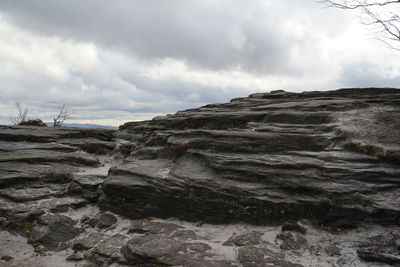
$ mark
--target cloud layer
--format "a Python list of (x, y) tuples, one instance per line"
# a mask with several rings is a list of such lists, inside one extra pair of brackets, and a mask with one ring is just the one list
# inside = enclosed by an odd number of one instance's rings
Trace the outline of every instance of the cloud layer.
[(292, 1), (286, 0), (278, 1), (256, 0), (249, 2), (237, 0), (167, 0), (129, 0), (109, 1), (105, 0), (67, 1), (56, 0), (26, 1), (2, 0), (0, 4), (0, 75), (0, 123), (7, 123), (6, 118), (13, 113), (14, 102), (20, 102), (29, 107), (34, 115), (49, 118), (60, 103), (67, 103), (76, 121), (103, 123), (117, 125), (125, 121), (142, 119), (208, 103), (226, 101), (231, 98), (256, 92), (282, 89), (295, 91), (332, 89), (337, 87), (376, 86), (400, 87), (400, 53), (386, 48), (376, 40), (372, 40), (353, 14), (331, 9), (323, 9), (315, 1), (307, 0)]

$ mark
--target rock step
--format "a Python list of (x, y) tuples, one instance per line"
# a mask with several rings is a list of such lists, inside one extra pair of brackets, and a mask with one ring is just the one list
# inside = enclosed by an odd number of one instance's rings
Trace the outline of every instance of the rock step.
[(71, 179), (71, 173), (77, 170), (77, 167), (66, 164), (60, 163), (54, 163), (48, 164), (45, 162), (38, 164), (31, 164), (23, 162), (0, 162), (0, 188), (4, 188), (13, 187), (16, 185), (20, 185), (32, 183), (68, 183)]
[[(352, 175), (344, 172), (349, 166), (344, 168), (343, 174), (339, 173), (337, 175), (341, 180), (324, 176), (308, 169), (304, 172), (294, 169), (293, 173), (281, 173), (277, 170), (273, 170), (269, 173), (258, 174), (258, 179), (254, 179), (251, 173), (251, 167), (241, 172), (236, 168), (227, 174), (216, 173), (209, 169), (204, 162), (193, 156), (182, 156), (172, 167), (166, 160), (162, 165), (159, 160), (142, 160), (120, 166), (111, 170), (111, 174), (103, 185), (103, 189), (109, 200), (116, 197), (122, 197), (125, 201), (134, 216), (153, 216), (163, 214), (172, 214), (181, 218), (189, 214), (195, 218), (204, 218), (204, 214), (211, 213), (206, 209), (216, 210), (219, 204), (220, 212), (240, 210), (245, 207), (252, 209), (255, 203), (265, 209), (256, 213), (257, 218), (253, 218), (249, 215), (242, 219), (246, 221), (260, 220), (270, 212), (274, 213), (274, 219), (278, 219), (274, 209), (291, 210), (291, 215), (285, 214), (281, 217), (292, 216), (297, 219), (304, 215), (304, 206), (313, 206), (318, 207), (327, 213), (331, 210), (360, 210), (357, 214), (364, 213), (364, 217), (373, 212), (381, 212), (381, 210), (366, 207), (380, 205), (379, 201), (374, 201), (373, 195), (379, 196), (383, 190), (389, 190), (398, 187), (398, 172), (392, 174), (393, 179), (382, 181), (377, 180), (372, 183), (349, 181), (347, 177), (340, 177), (344, 174), (355, 179)], [(386, 173), (370, 173), (367, 168), (359, 173), (361, 181), (368, 175), (372, 181), (373, 176), (378, 178)], [(237, 179), (232, 179), (228, 174), (234, 174), (238, 176), (242, 174), (252, 177), (247, 181), (241, 177)], [(389, 205), (388, 200), (386, 209), (390, 210), (394, 207), (395, 203)], [(394, 218), (399, 218), (398, 211)], [(239, 219), (231, 216), (232, 220)], [(211, 208), (210, 203), (216, 206)], [(240, 204), (248, 202), (253, 204)], [(229, 215), (224, 215), (224, 219)]]
[(204, 133), (204, 136), (199, 136), (198, 133), (191, 135), (187, 132), (186, 132), (169, 137), (167, 142), (172, 145), (184, 145), (189, 148), (200, 149), (209, 149), (222, 152), (227, 152), (232, 151), (254, 153), (261, 152), (268, 153), (281, 152), (290, 150), (309, 151), (318, 151), (327, 149), (334, 142), (326, 135), (282, 134), (275, 133), (239, 132), (222, 132)]
[(84, 166), (93, 166), (98, 164), (99, 162), (97, 159), (85, 153), (76, 152), (66, 153), (59, 152), (55, 151), (42, 150), (38, 150), (21, 150), (4, 153), (0, 153), (0, 162), (13, 162), (36, 163), (48, 163), (52, 162), (59, 163), (66, 163), (71, 165)]
[(47, 143), (56, 141), (62, 139), (89, 138), (95, 138), (99, 140), (106, 141), (111, 141), (114, 131), (115, 130), (103, 129), (84, 128), (64, 127), (46, 127), (24, 126), (0, 126), (0, 140), (5, 141), (21, 142), (22, 141), (28, 142)]
[(45, 185), (37, 185), (37, 187), (29, 187), (23, 186), (4, 189), (0, 189), (0, 197), (17, 202), (24, 202), (38, 200), (46, 198), (50, 198), (52, 197), (57, 198), (62, 197), (66, 195), (65, 185), (61, 184), (47, 184)]
[[(147, 216), (176, 217), (195, 220), (199, 219), (244, 221), (256, 223), (273, 223), (289, 218), (298, 219), (305, 217), (320, 222), (333, 222), (340, 219), (362, 221), (366, 219), (384, 223), (388, 222), (399, 224), (400, 207), (394, 200), (398, 194), (400, 168), (396, 165), (398, 152), (392, 144), (399, 144), (397, 124), (400, 90), (368, 88), (364, 89), (347, 89), (323, 92), (290, 93), (282, 91), (252, 95), (247, 98), (237, 98), (228, 103), (207, 105), (203, 107), (188, 110), (142, 122), (130, 122), (121, 126), (117, 135), (131, 143), (130, 150), (125, 151), (125, 162), (111, 170), (104, 183), (104, 194), (99, 203), (102, 207), (133, 216)], [(363, 145), (351, 150), (347, 144), (361, 139)], [(374, 146), (379, 147), (380, 155), (374, 152)], [(392, 160), (385, 160), (387, 154)], [(386, 132), (391, 138), (383, 136)]]

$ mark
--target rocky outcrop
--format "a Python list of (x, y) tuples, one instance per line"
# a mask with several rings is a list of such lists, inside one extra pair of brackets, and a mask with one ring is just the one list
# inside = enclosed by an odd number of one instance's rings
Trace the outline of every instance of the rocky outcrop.
[(82, 176), (86, 171), (98, 168), (105, 164), (104, 160), (95, 155), (87, 153), (80, 148), (81, 144), (95, 145), (103, 144), (111, 149), (115, 146), (113, 140), (113, 131), (94, 129), (87, 129), (56, 127), (44, 127), (22, 126), (14, 127), (0, 126), (0, 216), (10, 225), (15, 228), (21, 228), (21, 225), (28, 224), (46, 212), (60, 212), (65, 211), (69, 208), (78, 208), (86, 205), (94, 199), (87, 199), (84, 194), (78, 197), (71, 197), (66, 190), (67, 186), (75, 182), (95, 192), (93, 182), (86, 183)]
[(254, 266), (374, 266), (399, 265), (400, 207), (398, 200), (400, 195), (400, 89), (364, 89), (346, 89), (323, 92), (291, 93), (280, 91), (234, 99), (230, 103), (209, 105), (146, 121), (126, 123), (117, 130), (67, 128), (63, 127), (0, 126), (0, 266)]
[(400, 143), (400, 123), (398, 117), (400, 98), (400, 89), (351, 89), (323, 92), (288, 93), (281, 91), (265, 94), (256, 94), (246, 98), (239, 98), (225, 104), (214, 104), (143, 122), (129, 122), (120, 127), (117, 136), (131, 142), (132, 149), (122, 165), (113, 167), (103, 186), (104, 194), (99, 203), (102, 207), (130, 217), (156, 216), (162, 218), (173, 217), (195, 221), (200, 220), (219, 223), (241, 221), (258, 224), (279, 224), (285, 221), (306, 218), (319, 223), (346, 226), (367, 220), (382, 223), (399, 224), (400, 211), (397, 199), (400, 195), (399, 184), (400, 169), (397, 163)]

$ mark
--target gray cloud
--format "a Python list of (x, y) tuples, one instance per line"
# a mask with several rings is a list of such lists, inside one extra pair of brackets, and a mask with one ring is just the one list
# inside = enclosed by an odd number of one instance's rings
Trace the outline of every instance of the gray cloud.
[(351, 87), (390, 87), (395, 88), (400, 86), (400, 75), (388, 75), (391, 71), (389, 66), (389, 69), (385, 69), (385, 66), (382, 66), (368, 62), (359, 62), (357, 63), (349, 64), (344, 66), (342, 75), (342, 79), (343, 83)]
[(308, 90), (322, 90), (350, 86), (400, 86), (400, 53), (385, 49), (379, 44), (367, 39), (358, 23), (349, 13), (331, 9), (323, 9), (313, 0), (288, 1), (194, 0), (120, 0), (116, 1), (100, 0), (71, 1), (53, 0), (1, 0), (0, 5), (0, 76), (0, 124), (12, 113), (14, 102), (21, 102), (30, 107), (33, 113), (50, 118), (51, 114), (60, 103), (67, 103), (74, 114), (74, 119), (84, 121), (100, 121), (115, 125), (127, 120), (149, 118), (160, 113), (170, 113), (183, 109), (210, 103), (226, 101), (233, 97), (244, 96), (254, 92), (282, 89), (297, 91)]
[(236, 0), (202, 1), (172, 0), (167, 1), (151, 0), (121, 0), (117, 1), (95, 0), (78, 1), (46, 0), (39, 1), (31, 0), (24, 1), (2, 0), (0, 7), (12, 21), (25, 28), (49, 35), (55, 35), (82, 41), (93, 42), (109, 48), (126, 51), (144, 60), (156, 60), (164, 58), (173, 58), (184, 61), (195, 67), (218, 70), (239, 67), (247, 71), (263, 73), (290, 72), (299, 71), (293, 68), (291, 51), (298, 48), (303, 52), (311, 45), (314, 37), (311, 30), (301, 35), (296, 34), (290, 25), (283, 25), (290, 20), (298, 24), (308, 20), (303, 17), (296, 21), (298, 9), (304, 10), (316, 4), (312, 1), (300, 0), (287, 6), (259, 0), (248, 2)]

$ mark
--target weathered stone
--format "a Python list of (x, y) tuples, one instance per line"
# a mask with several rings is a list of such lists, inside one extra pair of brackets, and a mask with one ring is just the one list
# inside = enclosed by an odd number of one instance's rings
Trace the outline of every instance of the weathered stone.
[(0, 217), (0, 228), (3, 227), (7, 226), (9, 222), (8, 221), (5, 217)]
[(126, 245), (121, 250), (121, 252), (130, 264), (136, 265), (145, 264), (153, 264), (161, 266), (189, 266), (193, 267), (210, 266), (238, 266), (231, 262), (224, 260), (212, 259), (213, 255), (207, 252), (210, 248), (207, 244), (199, 243), (185, 243), (164, 235), (146, 235), (144, 236), (137, 236), (128, 241)]
[(94, 251), (85, 251), (83, 254), (83, 259), (89, 262), (88, 267), (103, 266), (108, 266), (112, 263), (112, 259), (108, 257), (103, 256), (93, 252)]
[(128, 241), (121, 251), (124, 256), (134, 264), (145, 263), (160, 263), (161, 257), (166, 256), (172, 257), (175, 255), (180, 255), (180, 253), (186, 253), (187, 248), (183, 242), (175, 240), (161, 236), (152, 236), (145, 236), (135, 237)]
[(208, 244), (202, 243), (187, 243), (187, 248), (193, 251), (203, 253), (211, 249), (211, 248)]
[(96, 140), (97, 139), (91, 140), (86, 138), (82, 140), (75, 140), (76, 145), (84, 151), (91, 154), (100, 155), (104, 155), (108, 153), (114, 149), (115, 147), (115, 143), (111, 142), (107, 142)]
[[(133, 222), (132, 220), (130, 227), (128, 231), (130, 233), (141, 233), (162, 234), (169, 235), (172, 233), (176, 230), (183, 227), (172, 223), (159, 222), (147, 220), (134, 220)], [(187, 233), (185, 234), (191, 234), (189, 233), (185, 232)], [(182, 233), (183, 235), (186, 233)]]
[(341, 255), (341, 249), (337, 246), (334, 244), (333, 244), (329, 245), (329, 246), (325, 248), (325, 251), (327, 255), (332, 257), (333, 256), (337, 256)]
[(0, 257), (0, 260), (7, 261), (7, 262), (11, 261), (14, 257), (8, 255), (4, 255)]
[(239, 248), (238, 252), (239, 256), (239, 260), (243, 267), (262, 267), (266, 266), (277, 267), (303, 267), (303, 265), (299, 264), (292, 263), (284, 259), (284, 255), (280, 253), (275, 253), (267, 249), (263, 248), (259, 248), (251, 246), (245, 246), (240, 248)]
[(0, 196), (12, 200), (16, 202), (24, 202), (37, 200), (50, 197), (62, 197), (65, 193), (65, 186), (61, 184), (50, 184), (37, 188), (24, 186), (24, 188), (20, 188), (18, 187), (14, 188), (0, 189)]
[[(125, 265), (129, 265), (129, 263), (120, 251), (118, 251), (116, 252), (111, 255), (111, 259), (115, 262), (119, 264)], [(151, 267), (150, 265), (149, 267)]]
[(176, 230), (171, 236), (171, 237), (176, 238), (182, 240), (196, 240), (197, 238), (197, 236), (195, 232), (191, 230)]
[(99, 162), (94, 158), (84, 153), (75, 152), (67, 153), (54, 151), (40, 150), (19, 150), (5, 153), (0, 153), (0, 162), (16, 162), (29, 163), (31, 164), (36, 163), (40, 163), (49, 162), (69, 164), (75, 166), (96, 166)]
[(298, 232), (302, 234), (306, 234), (306, 229), (298, 224), (297, 222), (285, 222), (282, 226), (282, 232), (285, 231), (293, 231)]
[(105, 178), (105, 175), (104, 177), (97, 175), (76, 175), (73, 177), (73, 181), (78, 184), (83, 188), (87, 190), (92, 191), (94, 192), (98, 190), (99, 187), (103, 182)]
[(235, 235), (235, 233), (230, 239), (223, 243), (224, 246), (240, 246), (257, 245), (261, 242), (261, 238), (263, 235), (263, 233), (254, 231), (252, 232), (250, 232), (239, 235)]
[(31, 164), (27, 163), (6, 162), (2, 162), (0, 165), (0, 187), (6, 187), (29, 183), (44, 182), (61, 183), (65, 183), (71, 181), (71, 173), (76, 170), (76, 167), (71, 165), (56, 163), (52, 163), (48, 165), (44, 163)]
[(73, 250), (78, 250), (78, 251), (82, 250), (86, 250), (90, 249), (94, 247), (102, 240), (106, 238), (105, 234), (97, 233), (96, 232), (77, 240), (74, 240), (72, 246)]
[(83, 195), (86, 191), (83, 187), (74, 181), (72, 181), (72, 182), (68, 184), (67, 188), (66, 188), (68, 193), (74, 195), (74, 194), (79, 195)]
[(50, 199), (47, 201), (43, 201), (40, 205), (39, 203), (39, 207), (46, 208), (53, 212), (64, 212), (68, 211), (69, 208), (74, 208), (72, 209), (80, 208), (85, 206), (89, 203), (88, 200), (81, 198), (68, 197), (64, 197), (62, 198), (58, 198)]
[(131, 153), (133, 146), (132, 144), (121, 144), (119, 147), (119, 149), (120, 153), (126, 156), (127, 156)]
[[(104, 195), (99, 201), (100, 206), (133, 218), (154, 216), (162, 218), (177, 217), (186, 220), (222, 223), (236, 221), (243, 221), (259, 224), (279, 224), (289, 220), (297, 221), (304, 218), (327, 225), (334, 225), (345, 221), (345, 227), (353, 227), (366, 220), (400, 224), (400, 210), (396, 200), (400, 194), (397, 188), (400, 170), (393, 160), (385, 164), (384, 155), (396, 155), (400, 143), (395, 114), (398, 110), (399, 89), (348, 89), (324, 92), (260, 94), (223, 104), (216, 104), (179, 112), (173, 115), (162, 117), (149, 121), (125, 123), (117, 134), (136, 145), (122, 164), (112, 168), (103, 185)], [(362, 139), (364, 143), (380, 147), (382, 153), (375, 155), (361, 151), (349, 151), (345, 144), (355, 139)], [(390, 138), (383, 138), (386, 132), (390, 132)], [(390, 115), (381, 116), (382, 110)], [(378, 141), (376, 135), (382, 136)]]
[(374, 262), (385, 263), (391, 265), (396, 265), (394, 266), (400, 265), (400, 254), (395, 255), (391, 254), (388, 254), (384, 252), (380, 252), (380, 251), (379, 247), (371, 247), (369, 248), (363, 248), (357, 249), (357, 253), (360, 258), (365, 261), (370, 262)]
[(45, 213), (42, 209), (38, 208), (33, 209), (27, 205), (4, 202), (0, 200), (0, 210), (6, 220), (6, 224), (17, 225), (17, 226), (21, 224), (34, 222), (36, 219)]
[(97, 129), (65, 127), (47, 127), (47, 128), (27, 126), (0, 126), (0, 140), (18, 142), (24, 141), (27, 142), (48, 143), (64, 139), (68, 139), (72, 140), (78, 138), (95, 138), (99, 140), (103, 140), (108, 141), (110, 140), (114, 131), (106, 129)]
[(116, 223), (117, 222), (117, 218), (113, 215), (109, 213), (102, 212), (98, 212), (100, 213), (97, 213), (94, 219), (95, 221), (95, 226), (99, 228), (106, 228), (110, 227)]
[(73, 253), (66, 258), (67, 261), (82, 261), (84, 258), (83, 254), (79, 252), (75, 252)]
[(293, 233), (288, 231), (284, 231), (277, 236), (277, 240), (278, 239), (282, 241), (282, 243), (280, 247), (285, 250), (298, 250), (305, 249), (308, 247), (308, 243), (306, 238), (301, 234), (297, 233)]
[(91, 216), (85, 215), (81, 218), (80, 222), (85, 225), (89, 225), (91, 227), (95, 227), (95, 219), (90, 217)]
[(39, 224), (35, 226), (33, 230), (29, 236), (29, 242), (34, 244), (38, 243), (41, 244), (50, 250), (58, 251), (66, 249), (68, 246), (67, 241), (68, 241), (76, 237), (82, 231), (79, 229), (74, 227), (75, 223), (71, 218), (61, 215), (45, 215), (38, 219)]
[(115, 253), (120, 250), (125, 243), (127, 239), (127, 237), (123, 235), (119, 234), (117, 234), (110, 237), (106, 238), (98, 243), (93, 252), (101, 256), (106, 257), (110, 257)]

